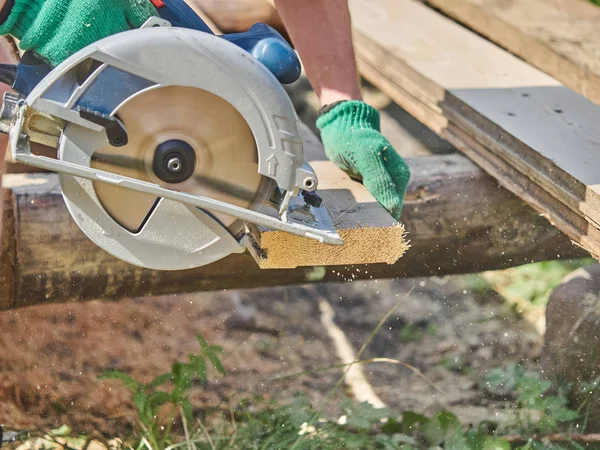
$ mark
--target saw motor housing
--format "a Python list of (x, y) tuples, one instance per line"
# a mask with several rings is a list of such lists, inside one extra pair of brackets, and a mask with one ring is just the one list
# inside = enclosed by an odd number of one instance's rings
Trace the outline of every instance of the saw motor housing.
[[(195, 15), (190, 28), (176, 27), (163, 19), (152, 18), (140, 29), (128, 31), (101, 40), (81, 50), (37, 81), (35, 77), (44, 72), (43, 68), (21, 67), (21, 74), (36, 74), (18, 77), (14, 87), (26, 91), (35, 85), (26, 98), (9, 94), (5, 99), (0, 121), (8, 125), (13, 160), (59, 172), (62, 191), (68, 209), (83, 232), (95, 243), (116, 257), (142, 267), (163, 270), (187, 269), (211, 263), (233, 253), (244, 251), (248, 245), (246, 232), (235, 231), (222, 217), (234, 217), (237, 224), (253, 223), (338, 245), (343, 243), (314, 193), (318, 183), (314, 171), (304, 160), (302, 135), (295, 110), (281, 83), (293, 81), (299, 76), (299, 63), (294, 52), (277, 32), (264, 24), (257, 24), (247, 33), (219, 36), (201, 29)], [(186, 180), (194, 174), (194, 168), (215, 159), (222, 169), (227, 162), (222, 152), (231, 151), (231, 179), (250, 177), (249, 171), (256, 172), (257, 179), (251, 201), (233, 204), (185, 187)], [(163, 141), (156, 141), (148, 148), (137, 144), (144, 121), (132, 126), (131, 112), (151, 107), (155, 129), (162, 130), (160, 117), (162, 104), (180, 106), (192, 98), (198, 100), (189, 111), (180, 127), (174, 117), (163, 118), (171, 126)], [(226, 135), (228, 127), (245, 138), (233, 142), (244, 149), (226, 148), (202, 156), (200, 139), (194, 140), (196, 107), (201, 118), (222, 129), (220, 136)], [(114, 172), (94, 162), (97, 154), (105, 149), (115, 155), (135, 144), (144, 177), (132, 176), (126, 171)], [(132, 211), (143, 196), (156, 199), (138, 227), (126, 226), (107, 206), (107, 198), (123, 203), (128, 191), (140, 194), (130, 202)], [(30, 140), (59, 148), (57, 160), (32, 154)], [(265, 211), (265, 201), (276, 205), (277, 215)], [(111, 196), (102, 198), (100, 186), (109, 187)], [(180, 8), (180, 0), (170, 0)], [(227, 185), (222, 175), (218, 183)]]

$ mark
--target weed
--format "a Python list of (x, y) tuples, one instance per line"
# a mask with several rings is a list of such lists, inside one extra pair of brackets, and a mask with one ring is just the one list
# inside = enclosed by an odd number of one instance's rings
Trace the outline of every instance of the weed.
[(446, 369), (453, 372), (462, 374), (467, 375), (471, 373), (472, 369), (468, 363), (462, 358), (456, 356), (452, 357), (442, 358), (440, 361), (440, 365)]
[[(495, 369), (489, 372), (484, 382), (484, 387), (492, 393), (507, 396), (515, 396), (518, 404), (515, 419), (515, 431), (523, 433), (539, 433), (543, 434), (553, 432), (562, 424), (573, 422), (580, 417), (580, 413), (576, 410), (571, 409), (568, 405), (569, 386), (563, 385), (553, 386), (550, 381), (542, 379), (540, 373), (528, 371), (519, 365), (511, 365), (504, 369)], [(531, 412), (535, 412), (540, 415), (536, 418)], [(598, 386), (593, 386), (594, 390)]]
[[(132, 400), (137, 409), (139, 422), (142, 429), (142, 441), (146, 443), (148, 450), (163, 450), (171, 440), (171, 427), (176, 417), (179, 416), (187, 436), (188, 426), (192, 420), (192, 406), (187, 396), (189, 391), (196, 380), (204, 384), (207, 380), (207, 366), (209, 362), (221, 375), (226, 374), (218, 355), (223, 351), (221, 347), (209, 344), (201, 335), (196, 335), (201, 347), (201, 352), (195, 355), (190, 354), (188, 363), (177, 362), (172, 365), (170, 371), (156, 377), (148, 383), (142, 383), (135, 380), (123, 372), (113, 370), (104, 372), (101, 377), (105, 379), (113, 379), (121, 381), (132, 393)], [(167, 406), (169, 419), (166, 427), (161, 425), (161, 410)], [(171, 389), (167, 390), (168, 385)]]
[(415, 323), (409, 323), (401, 328), (400, 335), (401, 339), (406, 342), (417, 342), (423, 339), (427, 335), (432, 336), (436, 336), (438, 332), (438, 326), (434, 324), (427, 324), (425, 327), (423, 324)]
[(417, 342), (421, 340), (424, 336), (424, 332), (423, 328), (415, 324), (410, 323), (401, 328), (400, 336), (403, 341), (408, 342)]

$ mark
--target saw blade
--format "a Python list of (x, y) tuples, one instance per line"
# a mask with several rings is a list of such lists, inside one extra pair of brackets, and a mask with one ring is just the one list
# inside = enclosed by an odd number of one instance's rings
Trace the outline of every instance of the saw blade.
[[(140, 94), (126, 103), (117, 111), (117, 115), (124, 125), (128, 135), (128, 143), (121, 147), (107, 146), (96, 151), (92, 159), (91, 167), (134, 178), (155, 183), (167, 188), (208, 197), (246, 208), (254, 209), (270, 197), (276, 185), (272, 179), (262, 176), (258, 171), (258, 156), (255, 140), (251, 130), (241, 114), (230, 104), (219, 96), (197, 88), (176, 86), (154, 89)], [(95, 191), (102, 205), (115, 221), (128, 230), (135, 233), (142, 227), (158, 200), (155, 196), (137, 192), (99, 182), (94, 182)], [(170, 140), (182, 140), (192, 147), (196, 156), (195, 168), (191, 177), (180, 183), (165, 183), (153, 172), (153, 160), (155, 151), (159, 145)], [(236, 236), (243, 231), (243, 224), (236, 218), (224, 215), (213, 215)]]

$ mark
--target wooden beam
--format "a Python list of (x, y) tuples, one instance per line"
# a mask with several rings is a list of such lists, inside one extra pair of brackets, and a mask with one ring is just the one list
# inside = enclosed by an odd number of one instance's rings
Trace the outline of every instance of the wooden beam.
[(595, 132), (600, 119), (600, 109), (590, 101), (567, 88), (558, 81), (414, 0), (350, 0), (359, 66), (364, 76), (423, 123), (449, 141), (492, 175), (505, 187), (526, 200), (577, 243), (596, 256), (600, 255), (600, 198), (596, 167), (600, 167), (600, 145)]
[(600, 103), (600, 23), (600, 8), (585, 0), (518, 0), (509, 2), (497, 0), (421, 0), (432, 6), (555, 78), (596, 103)]
[[(4, 184), (13, 188), (6, 191), (3, 242), (6, 248), (0, 266), (0, 310), (49, 302), (171, 294), (186, 292), (361, 279), (442, 275), (497, 269), (535, 261), (582, 256), (586, 254), (518, 198), (498, 186), (496, 182), (463, 156), (457, 155), (418, 157), (408, 160), (413, 174), (404, 211), (404, 221), (412, 239), (410, 251), (393, 265), (387, 264), (321, 266), (273, 270), (260, 269), (248, 253), (231, 256), (211, 265), (188, 271), (150, 271), (131, 266), (108, 255), (85, 237), (71, 218), (65, 206), (54, 174), (24, 174), (6, 175)], [(378, 244), (366, 241), (365, 246)]]

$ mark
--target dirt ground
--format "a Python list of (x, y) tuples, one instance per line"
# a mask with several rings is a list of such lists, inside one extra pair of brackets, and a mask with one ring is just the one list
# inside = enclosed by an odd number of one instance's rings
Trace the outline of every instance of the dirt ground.
[[(192, 397), (197, 408), (217, 407), (227, 410), (241, 399), (258, 395), (284, 402), (297, 392), (305, 392), (317, 403), (332, 388), (341, 373), (338, 368), (285, 381), (273, 381), (274, 377), (332, 365), (339, 362), (336, 351), (320, 318), (319, 301), (326, 300), (335, 312), (335, 321), (357, 349), (361, 346), (384, 315), (397, 303), (395, 311), (364, 353), (363, 358), (386, 357), (401, 360), (418, 368), (443, 394), (405, 367), (393, 364), (374, 363), (365, 366), (368, 379), (381, 399), (395, 411), (410, 409), (429, 412), (450, 406), (467, 421), (492, 413), (503, 405), (490, 405), (475, 382), (487, 369), (525, 360), (534, 361), (540, 351), (541, 337), (496, 297), (479, 297), (467, 289), (463, 279), (459, 278), (361, 282), (141, 299), (125, 299), (116, 303), (96, 301), (83, 304), (46, 305), (2, 313), (0, 318), (0, 423), (11, 428), (47, 428), (68, 424), (76, 430), (100, 433), (105, 436), (128, 436), (136, 417), (127, 392), (117, 383), (97, 379), (103, 369), (120, 369), (143, 381), (167, 370), (170, 364), (199, 349), (194, 337), (197, 332), (225, 348), (224, 363), (228, 373), (223, 379), (214, 373), (207, 386), (198, 386)], [(330, 411), (334, 410), (338, 397), (331, 401)]]

